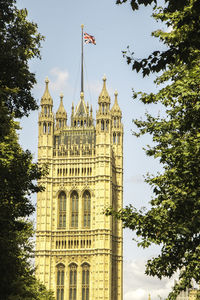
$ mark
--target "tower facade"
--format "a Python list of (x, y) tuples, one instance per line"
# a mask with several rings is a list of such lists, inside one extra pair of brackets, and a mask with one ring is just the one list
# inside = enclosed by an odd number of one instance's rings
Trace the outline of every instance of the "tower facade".
[(45, 191), (38, 193), (37, 205), (36, 256), (36, 277), (45, 284), (47, 288), (54, 291), (56, 300), (122, 300), (122, 223), (111, 216), (107, 217), (104, 213), (105, 208), (112, 206), (116, 211), (122, 207), (123, 189), (123, 126), (121, 122), (122, 114), (117, 99), (117, 92), (115, 92), (115, 101), (111, 109), (110, 97), (106, 88), (106, 78), (103, 78), (103, 87), (98, 99), (98, 109), (96, 113), (96, 122), (94, 122), (92, 108), (86, 105), (83, 92), (81, 92), (80, 100), (76, 107), (72, 104), (71, 121), (67, 125), (67, 115), (63, 103), (63, 95), (61, 95), (60, 104), (55, 116), (53, 112), (53, 101), (50, 95), (47, 80), (44, 94), (41, 99), (41, 110), (39, 114), (38, 160), (39, 164), (49, 164), (49, 173), (47, 177), (41, 179), (39, 183), (45, 187)]

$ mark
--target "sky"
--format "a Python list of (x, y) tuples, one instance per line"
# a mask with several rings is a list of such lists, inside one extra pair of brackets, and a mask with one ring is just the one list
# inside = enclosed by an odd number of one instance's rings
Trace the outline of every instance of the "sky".
[[(54, 113), (58, 109), (60, 92), (64, 94), (64, 105), (68, 115), (68, 123), (70, 118), (72, 100), (75, 105), (79, 102), (81, 75), (81, 24), (84, 24), (84, 31), (94, 36), (96, 40), (96, 45), (84, 45), (84, 83), (85, 101), (93, 105), (93, 112), (96, 112), (98, 99), (102, 86), (102, 78), (106, 74), (107, 82), (107, 88), (110, 95), (112, 104), (114, 103), (114, 91), (118, 90), (118, 102), (122, 110), (124, 129), (124, 206), (131, 204), (138, 208), (142, 206), (147, 206), (152, 196), (151, 188), (144, 182), (144, 175), (149, 172), (154, 174), (161, 169), (158, 162), (146, 156), (143, 149), (146, 145), (151, 143), (151, 137), (147, 136), (138, 139), (131, 134), (135, 128), (132, 120), (136, 118), (142, 118), (147, 110), (154, 114), (158, 112), (160, 107), (151, 105), (145, 106), (137, 100), (132, 100), (132, 88), (136, 91), (155, 92), (157, 87), (153, 84), (154, 77), (143, 78), (141, 74), (132, 71), (131, 67), (127, 65), (122, 53), (129, 46), (135, 57), (142, 58), (150, 54), (153, 50), (162, 49), (162, 45), (156, 39), (151, 36), (151, 32), (159, 28), (164, 30), (164, 25), (155, 22), (151, 16), (152, 12), (151, 8), (141, 7), (139, 11), (133, 12), (129, 3), (122, 5), (116, 5), (114, 0), (78, 0), (74, 1), (66, 0), (16, 0), (19, 8), (28, 8), (28, 19), (38, 24), (38, 31), (46, 37), (42, 45), (41, 53), (42, 59), (35, 59), (30, 62), (30, 70), (36, 74), (37, 83), (33, 90), (33, 94), (39, 103), (44, 91), (45, 85), (44, 81), (47, 75), (50, 81), (49, 87), (54, 103)], [(161, 281), (144, 275), (145, 261), (159, 253), (159, 248), (154, 246), (146, 250), (137, 247), (136, 243), (132, 240), (134, 233), (125, 228), (124, 233), (124, 300), (146, 300), (150, 292), (152, 300), (164, 299), (174, 281), (165, 279)], [(22, 120), (21, 125), (20, 141), (23, 147), (32, 151), (35, 161), (37, 157), (37, 132), (38, 111), (31, 113), (29, 117)], [(35, 195), (32, 201), (36, 201)]]

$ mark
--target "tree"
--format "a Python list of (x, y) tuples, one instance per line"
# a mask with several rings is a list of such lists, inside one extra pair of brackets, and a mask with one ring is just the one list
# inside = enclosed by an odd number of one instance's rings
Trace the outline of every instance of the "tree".
[(14, 113), (14, 117), (21, 117), (24, 115), (28, 115), (29, 111), (37, 109), (37, 104), (31, 93), (32, 88), (36, 82), (35, 75), (34, 73), (30, 72), (28, 64), (29, 60), (35, 57), (40, 58), (40, 53), (39, 49), (41, 45), (41, 41), (45, 38), (37, 31), (37, 24), (34, 23), (27, 20), (28, 11), (25, 9), (18, 10), (15, 4), (17, 0), (1, 0), (0, 5), (0, 12), (1, 16), (0, 21), (0, 53), (1, 51), (0, 60), (0, 99), (7, 106), (9, 113)]
[(43, 37), (38, 33), (36, 24), (32, 23), (27, 20), (27, 11), (17, 9), (15, 0), (1, 0), (0, 3), (0, 71), (0, 116), (1, 120), (0, 125), (0, 256), (1, 260), (0, 269), (0, 289), (1, 299), (35, 299), (39, 300), (46, 299), (53, 299), (52, 293), (47, 291), (42, 284), (37, 281), (34, 275), (34, 270), (30, 260), (33, 254), (33, 248), (30, 239), (33, 234), (33, 228), (28, 218), (35, 209), (30, 199), (31, 194), (42, 190), (42, 187), (37, 186), (35, 180), (39, 179), (47, 172), (36, 164), (32, 162), (32, 155), (28, 150), (24, 151), (19, 144), (17, 134), (20, 125), (14, 119), (27, 115), (30, 111), (37, 108), (37, 104), (31, 93), (31, 89), (36, 81), (34, 74), (30, 72), (28, 65), (30, 59), (36, 57), (40, 57), (39, 47)]
[[(165, 117), (155, 117), (146, 112), (146, 120), (133, 120), (139, 130), (134, 134), (138, 137), (147, 133), (152, 135), (153, 145), (147, 147), (146, 154), (159, 160), (163, 168), (161, 173), (154, 175), (147, 175), (146, 181), (152, 187), (154, 195), (150, 203), (150, 210), (144, 209), (137, 210), (130, 205), (118, 212), (108, 209), (106, 214), (112, 214), (123, 221), (124, 226), (134, 230), (139, 238), (138, 245), (145, 248), (153, 244), (161, 245), (161, 251), (158, 257), (148, 260), (146, 266), (146, 274), (156, 276), (161, 279), (163, 276), (170, 277), (180, 269), (179, 281), (166, 299), (175, 299), (179, 292), (191, 285), (191, 280), (200, 281), (200, 185), (199, 177), (200, 171), (200, 72), (199, 68), (200, 58), (200, 6), (198, 0), (165, 1), (165, 6), (157, 7), (157, 0), (131, 0), (132, 9), (138, 9), (140, 4), (148, 5), (154, 2), (154, 18), (165, 23), (169, 28), (168, 32), (157, 30), (151, 34), (160, 39), (168, 49), (164, 51), (155, 51), (146, 58), (138, 60), (134, 58), (134, 54), (129, 51), (124, 52), (127, 62), (132, 65), (132, 70), (142, 71), (144, 77), (152, 72), (163, 71), (155, 81), (156, 86), (162, 86), (157, 93), (140, 93), (133, 92), (133, 99), (138, 97), (144, 104), (155, 103), (161, 103), (165, 112)], [(123, 3), (127, 0), (120, 0), (116, 3)]]

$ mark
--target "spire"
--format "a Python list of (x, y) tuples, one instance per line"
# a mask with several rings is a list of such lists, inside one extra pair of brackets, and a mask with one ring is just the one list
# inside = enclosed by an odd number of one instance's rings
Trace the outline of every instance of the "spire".
[(66, 118), (67, 116), (67, 114), (63, 104), (63, 98), (64, 96), (61, 92), (60, 97), (60, 104), (58, 109), (56, 113), (56, 118)]
[(110, 105), (110, 97), (106, 88), (106, 77), (104, 74), (103, 81), (103, 87), (101, 92), (99, 96), (98, 102), (99, 104), (102, 103), (109, 103)]
[(148, 300), (151, 300), (151, 295), (149, 293)]
[(118, 94), (117, 89), (114, 94), (115, 96), (115, 101), (113, 106), (111, 110), (112, 113), (120, 116), (122, 115), (120, 107), (119, 107), (117, 98)]
[(53, 105), (53, 100), (49, 92), (49, 87), (48, 89), (49, 80), (47, 76), (45, 80), (46, 85), (44, 93), (41, 99), (41, 105), (44, 104), (49, 105)]

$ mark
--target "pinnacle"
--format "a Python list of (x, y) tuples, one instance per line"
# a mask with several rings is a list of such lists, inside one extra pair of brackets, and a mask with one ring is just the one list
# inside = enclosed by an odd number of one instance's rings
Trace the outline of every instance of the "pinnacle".
[(109, 103), (110, 103), (110, 97), (107, 90), (106, 85), (106, 77), (104, 74), (103, 79), (103, 85), (101, 93), (100, 92), (98, 103), (104, 102)]
[(44, 93), (41, 99), (41, 104), (52, 105), (53, 105), (53, 101), (51, 96), (49, 92), (49, 87), (48, 89), (49, 80), (47, 76), (45, 80), (46, 85)]

